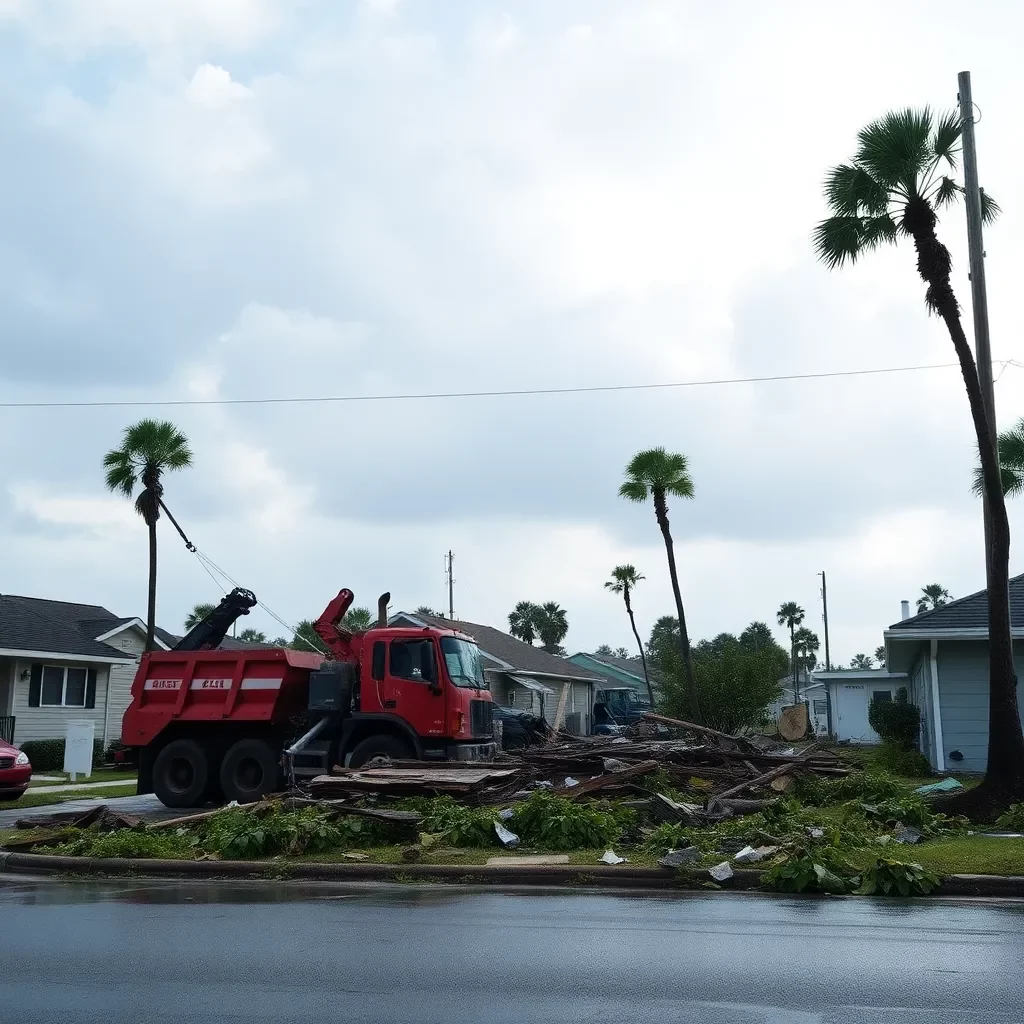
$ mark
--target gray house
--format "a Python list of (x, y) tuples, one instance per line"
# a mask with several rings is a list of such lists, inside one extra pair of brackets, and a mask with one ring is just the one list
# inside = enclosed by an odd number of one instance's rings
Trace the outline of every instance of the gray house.
[[(885, 631), (886, 668), (889, 672), (906, 673), (910, 681), (910, 699), (922, 709), (921, 746), (936, 771), (984, 772), (987, 760), (989, 664), (988, 660), (987, 591), (981, 591), (912, 617), (904, 601), (904, 618)], [(1010, 580), (1011, 623), (1018, 680), (1024, 667), (1024, 574)], [(1018, 681), (1018, 702), (1024, 698)]]
[(492, 696), (496, 703), (534, 713), (553, 723), (564, 693), (563, 726), (570, 732), (585, 735), (590, 730), (594, 690), (605, 684), (604, 677), (517, 639), (495, 628), (474, 623), (401, 611), (389, 616), (389, 624), (401, 626), (432, 626), (457, 630), (473, 638), (479, 646)]

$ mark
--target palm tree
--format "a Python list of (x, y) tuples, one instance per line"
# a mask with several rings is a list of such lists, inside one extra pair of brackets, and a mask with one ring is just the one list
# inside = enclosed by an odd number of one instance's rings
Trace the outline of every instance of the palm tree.
[(415, 609), (414, 614), (435, 617), (443, 617), (435, 610), (429, 606), (421, 605)]
[(765, 622), (753, 621), (740, 634), (739, 641), (742, 646), (754, 651), (762, 650), (776, 645), (776, 640), (769, 627)]
[(345, 615), (342, 620), (342, 626), (352, 632), (363, 632), (370, 628), (374, 623), (374, 618), (370, 610), (365, 607), (356, 607), (350, 609)]
[(872, 658), (863, 653), (857, 653), (852, 659), (850, 663), (850, 668), (854, 670), (870, 670), (874, 668)]
[(511, 635), (527, 643), (532, 645), (538, 636), (538, 624), (541, 612), (540, 607), (533, 602), (525, 601), (519, 601), (508, 617)]
[(156, 606), (157, 554), (156, 524), (163, 506), (162, 473), (188, 467), (193, 462), (186, 436), (170, 422), (144, 419), (124, 430), (121, 447), (107, 451), (103, 460), (106, 484), (110, 490), (131, 498), (140, 481), (143, 488), (135, 499), (135, 507), (146, 523), (149, 535), (149, 572), (146, 651), (154, 649)]
[[(963, 123), (957, 113), (949, 113), (937, 118), (928, 109), (891, 112), (860, 131), (854, 161), (834, 168), (826, 178), (825, 193), (831, 215), (814, 230), (817, 255), (828, 267), (837, 268), (884, 244), (910, 237), (916, 250), (918, 273), (926, 285), (925, 306), (944, 321), (960, 364), (978, 446), (988, 518), (986, 570), (990, 669), (988, 758), (985, 777), (981, 785), (948, 801), (949, 809), (990, 812), (1024, 796), (1024, 738), (1017, 703), (1008, 589), (1010, 537), (995, 433), (988, 420), (979, 374), (960, 316), (960, 306), (951, 285), (952, 260), (949, 251), (937, 238), (938, 212), (964, 195), (964, 189), (944, 171), (955, 172)], [(995, 218), (1000, 208), (989, 196), (981, 193), (981, 218), (987, 224)]]
[(805, 614), (804, 609), (795, 602), (790, 601), (782, 604), (777, 613), (777, 621), (779, 625), (788, 627), (791, 635), (791, 665), (794, 702), (798, 694), (798, 667), (795, 635), (796, 627), (803, 622)]
[[(1005, 497), (1015, 497), (1024, 492), (1024, 418), (1021, 418), (1014, 426), (998, 434), (997, 443), (1002, 489)], [(975, 495), (981, 497), (984, 493), (984, 482), (980, 466), (975, 468), (972, 490)]]
[(654, 709), (654, 696), (648, 673), (642, 641), (636, 627), (634, 615), (631, 604), (630, 596), (631, 592), (641, 580), (645, 579), (644, 575), (638, 573), (634, 566), (630, 564), (616, 566), (612, 571), (611, 579), (605, 582), (605, 588), (615, 594), (622, 594), (627, 614), (639, 651), (646, 685), (651, 708)]
[(214, 611), (215, 606), (211, 603), (200, 602), (196, 604), (186, 618), (184, 625), (186, 631), (190, 630), (201, 621)]
[(875, 649), (875, 660), (878, 661), (880, 668), (884, 668), (886, 663), (886, 653), (884, 645), (881, 645)]
[(818, 662), (816, 656), (820, 646), (820, 641), (816, 633), (807, 628), (801, 626), (792, 636), (792, 640), (800, 668), (806, 671), (812, 670)]
[(320, 654), (324, 654), (327, 647), (317, 633), (311, 620), (301, 620), (296, 627), (294, 636), (289, 645), (292, 649)]
[(657, 522), (665, 545), (671, 585), (677, 612), (684, 675), (691, 714), (697, 724), (702, 724), (698, 692), (680, 588), (668, 515), (667, 496), (689, 499), (694, 498), (694, 486), (688, 470), (687, 457), (681, 453), (669, 453), (662, 446), (638, 452), (625, 468), (626, 479), (619, 489), (620, 496), (635, 502), (644, 502), (652, 498)]
[(536, 627), (544, 650), (553, 654), (562, 654), (560, 645), (568, 631), (567, 612), (556, 602), (545, 602), (540, 608), (537, 616)]
[(921, 595), (917, 600), (916, 605), (918, 614), (943, 606), (952, 599), (950, 593), (937, 582), (923, 587)]
[(267, 639), (265, 633), (253, 628), (248, 628), (241, 631), (238, 635), (237, 639), (244, 642), (251, 643), (266, 643)]

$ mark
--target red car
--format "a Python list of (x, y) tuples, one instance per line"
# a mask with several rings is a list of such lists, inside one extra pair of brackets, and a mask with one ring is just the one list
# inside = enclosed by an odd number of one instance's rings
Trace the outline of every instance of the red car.
[(15, 800), (21, 797), (28, 787), (32, 772), (31, 764), (27, 755), (0, 738), (0, 801)]

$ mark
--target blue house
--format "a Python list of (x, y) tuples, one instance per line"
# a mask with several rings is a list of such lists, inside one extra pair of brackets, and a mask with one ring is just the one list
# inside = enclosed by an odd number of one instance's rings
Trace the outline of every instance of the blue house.
[[(647, 687), (642, 665), (639, 659), (624, 658), (607, 655), (578, 652), (567, 659), (590, 673), (602, 676), (608, 681), (607, 685), (617, 687), (629, 687), (637, 690), (642, 698), (647, 699)], [(657, 673), (648, 666), (651, 681), (656, 693), (658, 688)]]
[[(988, 603), (986, 591), (981, 591), (912, 617), (904, 601), (904, 618), (885, 631), (886, 669), (892, 673), (907, 673), (911, 701), (922, 709), (921, 747), (935, 770), (951, 772), (984, 772), (987, 761), (989, 707)], [(1018, 704), (1024, 697), (1019, 679), (1024, 668), (1024, 574), (1010, 579), (1011, 623), (1018, 683)]]

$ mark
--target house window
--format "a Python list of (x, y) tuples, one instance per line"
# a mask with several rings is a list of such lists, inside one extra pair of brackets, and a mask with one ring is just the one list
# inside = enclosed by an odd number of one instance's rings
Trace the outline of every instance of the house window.
[(876, 690), (872, 695), (872, 701), (881, 702), (892, 702), (892, 690)]
[(827, 700), (815, 699), (813, 702), (813, 712), (815, 716), (827, 716)]
[(48, 666), (43, 666), (40, 705), (51, 707), (75, 707), (84, 708), (86, 704), (87, 676), (89, 671), (85, 668)]

